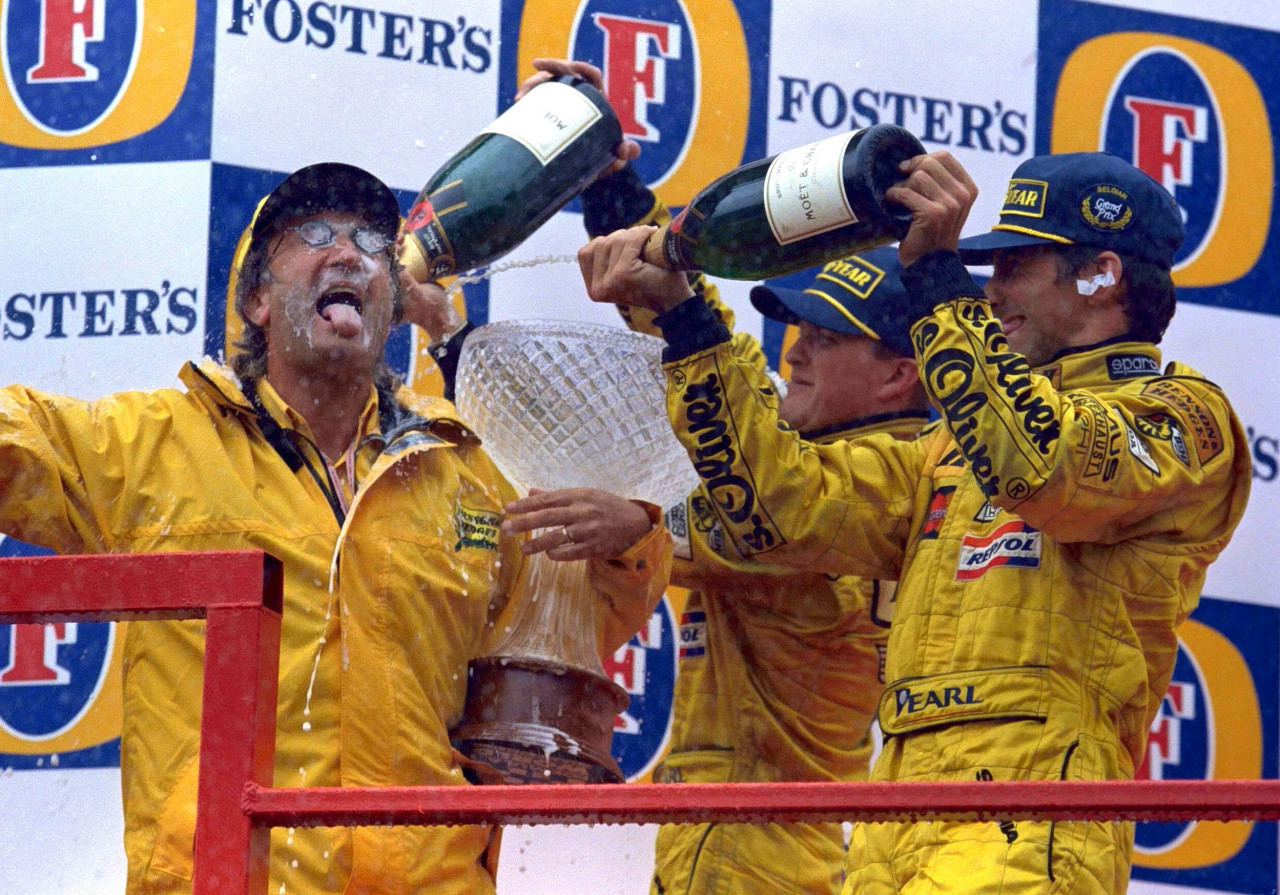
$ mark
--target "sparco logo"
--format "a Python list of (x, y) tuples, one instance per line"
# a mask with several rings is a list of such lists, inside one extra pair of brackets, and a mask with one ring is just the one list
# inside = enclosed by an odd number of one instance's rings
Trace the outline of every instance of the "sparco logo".
[(808, 117), (830, 130), (844, 130), (865, 127), (881, 123), (892, 123), (913, 131), (923, 142), (1015, 156), (1020, 155), (1027, 149), (1028, 113), (1008, 107), (1000, 100), (984, 103), (859, 87), (851, 90), (830, 81), (814, 82), (807, 78), (779, 75), (780, 104), (779, 121), (796, 122)]
[(1128, 354), (1108, 355), (1106, 362), (1109, 378), (1115, 380), (1159, 374), (1159, 367), (1155, 359), (1144, 355)]
[(486, 72), (492, 64), (493, 30), (470, 22), (463, 16), (448, 20), (417, 16), (345, 4), (291, 0), (233, 0), (228, 34), (246, 36), (259, 27), (274, 41), (285, 45), (301, 40), (304, 46), (472, 72)]
[(88, 289), (79, 291), (38, 291), (12, 293), (4, 303), (0, 339), (21, 341), (35, 336), (49, 339), (127, 336), (186, 335), (198, 325), (199, 291), (193, 287), (173, 286), (166, 280), (157, 288)]

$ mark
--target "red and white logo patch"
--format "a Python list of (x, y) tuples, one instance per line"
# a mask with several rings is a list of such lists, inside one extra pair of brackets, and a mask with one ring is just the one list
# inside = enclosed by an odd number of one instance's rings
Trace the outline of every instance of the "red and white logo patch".
[(1000, 566), (1039, 567), (1042, 533), (1020, 520), (1013, 520), (999, 527), (987, 536), (966, 535), (963, 539), (957, 563), (956, 580), (971, 580), (980, 577), (992, 568)]

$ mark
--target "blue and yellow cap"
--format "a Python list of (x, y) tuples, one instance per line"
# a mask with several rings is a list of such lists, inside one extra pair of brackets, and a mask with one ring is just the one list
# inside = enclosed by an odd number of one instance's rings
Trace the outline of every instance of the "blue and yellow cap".
[(1106, 152), (1083, 152), (1032, 157), (1018, 166), (1009, 183), (998, 222), (989, 233), (959, 240), (958, 251), (965, 264), (990, 264), (996, 250), (1039, 244), (1082, 245), (1129, 255), (1171, 269), (1175, 255), (1185, 236), (1182, 214), (1172, 196), (1156, 180), (1119, 157)]
[(914, 353), (909, 334), (908, 296), (900, 278), (901, 268), (895, 247), (877, 249), (826, 264), (816, 275), (812, 284), (802, 291), (763, 285), (754, 287), (750, 295), (753, 306), (767, 317), (790, 325), (805, 321), (837, 332), (865, 336), (881, 342), (899, 356), (912, 357)]

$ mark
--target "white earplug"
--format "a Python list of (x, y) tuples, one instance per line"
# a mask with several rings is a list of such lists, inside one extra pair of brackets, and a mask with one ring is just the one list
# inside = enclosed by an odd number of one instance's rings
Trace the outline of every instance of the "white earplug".
[(1076, 280), (1078, 293), (1086, 296), (1093, 295), (1100, 288), (1115, 285), (1116, 281), (1110, 270), (1103, 274), (1099, 274), (1094, 276), (1088, 280), (1080, 279)]

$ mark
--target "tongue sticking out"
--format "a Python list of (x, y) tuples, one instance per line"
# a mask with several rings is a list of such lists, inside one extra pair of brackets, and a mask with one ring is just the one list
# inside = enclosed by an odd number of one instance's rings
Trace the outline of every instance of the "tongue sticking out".
[(360, 312), (350, 305), (341, 303), (332, 303), (325, 308), (319, 313), (332, 324), (338, 335), (345, 337), (353, 337), (359, 334), (362, 323)]

